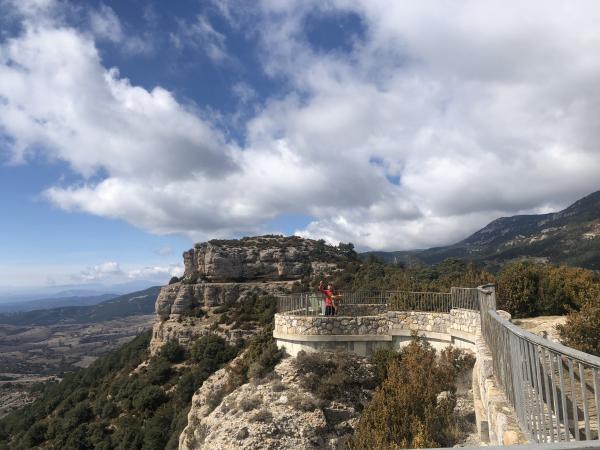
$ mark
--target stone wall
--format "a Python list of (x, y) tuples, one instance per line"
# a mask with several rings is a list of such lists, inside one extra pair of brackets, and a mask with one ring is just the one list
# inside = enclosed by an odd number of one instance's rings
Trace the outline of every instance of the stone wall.
[(392, 333), (396, 330), (427, 331), (431, 331), (445, 333), (449, 322), (448, 321), (449, 315), (445, 313), (427, 312), (411, 311), (391, 311), (386, 314), (390, 322), (390, 330)]
[(442, 333), (448, 333), (455, 330), (474, 335), (479, 331), (479, 313), (471, 310), (453, 309), (450, 313), (407, 311), (393, 311), (385, 312), (385, 305), (360, 305), (365, 307), (366, 311), (373, 312), (382, 311), (382, 313), (370, 316), (353, 317), (349, 316), (311, 316), (276, 314), (275, 319), (275, 332), (279, 334), (306, 335), (373, 335), (396, 334), (400, 331), (418, 331)]
[(449, 316), (449, 325), (452, 330), (457, 330), (474, 335), (480, 331), (480, 312), (466, 309), (451, 309)]
[(389, 322), (385, 315), (354, 317), (332, 316), (306, 317), (308, 316), (296, 316), (277, 314), (275, 317), (275, 332), (281, 334), (310, 336), (321, 335), (387, 335), (389, 328)]
[[(480, 332), (476, 340), (476, 361), (473, 371), (472, 384), (477, 428), (480, 440), (495, 445), (505, 446), (529, 442), (518, 424), (515, 411), (501, 388), (494, 378), (492, 356)], [(507, 315), (510, 320), (510, 314), (502, 312)]]

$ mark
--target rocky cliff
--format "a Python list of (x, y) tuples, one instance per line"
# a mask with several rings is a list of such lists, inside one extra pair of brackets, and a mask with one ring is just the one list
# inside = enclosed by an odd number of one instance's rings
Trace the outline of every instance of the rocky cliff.
[(235, 240), (217, 240), (196, 244), (195, 247), (183, 254), (185, 268), (184, 279), (189, 281), (230, 282), (253, 280), (267, 280), (271, 281), (299, 279), (311, 273), (330, 270), (335, 267), (337, 262), (347, 257), (352, 247), (343, 246), (334, 247), (325, 245), (324, 241), (318, 241), (296, 237), (270, 236), (261, 236)]
[(339, 264), (353, 254), (352, 246), (342, 244), (337, 247), (327, 245), (323, 242), (295, 237), (271, 236), (261, 236), (236, 240), (215, 240), (197, 244), (183, 255), (185, 270), (181, 281), (162, 288), (156, 302), (156, 320), (150, 345), (151, 353), (155, 354), (166, 341), (173, 339), (186, 346), (199, 337), (211, 333), (219, 334), (231, 343), (236, 344), (256, 331), (248, 325), (243, 330), (220, 322), (220, 313), (233, 305), (243, 303), (248, 296), (255, 294), (275, 295), (288, 292), (305, 277), (321, 273), (328, 275), (337, 270)]
[[(361, 407), (347, 398), (341, 398), (336, 401), (324, 401), (303, 387), (304, 374), (299, 369), (294, 358), (286, 358), (277, 365), (270, 377), (232, 388), (232, 371), (226, 367), (212, 375), (194, 395), (188, 418), (188, 424), (179, 439), (179, 448), (183, 450), (234, 449), (332, 449), (344, 448), (359, 420)], [(369, 377), (370, 368), (365, 359), (352, 355), (344, 355)], [(356, 387), (357, 395), (361, 397), (362, 407), (370, 398), (373, 390)]]

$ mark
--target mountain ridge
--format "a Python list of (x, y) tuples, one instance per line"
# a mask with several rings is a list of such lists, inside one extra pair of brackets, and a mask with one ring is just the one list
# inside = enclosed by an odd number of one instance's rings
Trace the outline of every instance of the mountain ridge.
[(153, 314), (156, 300), (160, 289), (157, 285), (144, 290), (114, 297), (93, 305), (71, 306), (6, 313), (0, 313), (0, 324), (23, 325), (52, 325), (60, 323), (90, 323), (103, 321), (140, 314)]
[(413, 265), (428, 265), (437, 263), (447, 258), (458, 258), (480, 263), (492, 270), (496, 270), (512, 260), (529, 260), (578, 266), (600, 271), (600, 191), (596, 191), (580, 199), (561, 211), (541, 214), (518, 215), (498, 218), (463, 240), (451, 245), (421, 250), (390, 252), (364, 252), (362, 256), (374, 255), (387, 261)]

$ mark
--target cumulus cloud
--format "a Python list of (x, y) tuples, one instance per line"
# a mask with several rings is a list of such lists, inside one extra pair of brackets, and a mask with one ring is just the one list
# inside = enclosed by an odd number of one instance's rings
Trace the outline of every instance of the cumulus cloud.
[(100, 264), (88, 267), (73, 277), (75, 281), (89, 282), (96, 281), (102, 281), (120, 276), (124, 274), (119, 264), (113, 261), (109, 261)]
[(161, 280), (166, 278), (175, 276), (179, 277), (183, 275), (184, 269), (183, 265), (177, 265), (174, 264), (166, 266), (150, 266), (128, 271), (127, 275), (129, 279), (142, 280), (154, 280), (159, 279)]
[[(289, 93), (267, 100), (246, 123), (243, 148), (230, 140), (208, 111), (188, 107), (160, 86), (148, 91), (130, 82), (116, 70), (102, 66), (92, 35), (52, 22), (39, 8), (26, 13), (23, 33), (0, 44), (0, 130), (11, 139), (9, 151), (12, 162), (24, 162), (39, 153), (68, 162), (82, 178), (78, 184), (52, 186), (44, 194), (59, 207), (123, 220), (155, 233), (183, 233), (199, 239), (247, 233), (262, 229), (265, 222), (281, 214), (305, 214), (315, 219), (298, 234), (354, 242), (363, 248), (390, 249), (423, 247), (448, 243), (461, 238), (499, 215), (555, 209), (596, 189), (600, 170), (599, 129), (594, 121), (600, 94), (596, 86), (600, 71), (599, 3), (531, 2), (523, 4), (496, 1), (443, 4), (437, 2), (331, 1), (319, 6), (312, 2), (273, 2), (265, 0), (257, 3), (249, 20), (235, 16), (234, 1), (221, 9), (228, 20), (258, 37), (261, 65), (267, 75), (287, 81)], [(352, 14), (360, 17), (365, 31), (347, 53), (313, 49), (303, 27), (309, 15)], [(216, 63), (227, 57), (226, 36), (215, 29), (204, 15), (172, 37), (178, 46), (183, 38), (205, 49)], [(256, 101), (243, 83), (233, 91), (247, 102)]]
[(113, 283), (124, 282), (128, 280), (139, 280), (163, 283), (170, 277), (183, 275), (184, 266), (180, 264), (173, 264), (124, 268), (117, 262), (113, 261), (108, 261), (93, 266), (89, 266), (82, 270), (78, 273), (71, 276), (71, 280), (75, 282), (82, 283), (98, 282), (105, 283)]

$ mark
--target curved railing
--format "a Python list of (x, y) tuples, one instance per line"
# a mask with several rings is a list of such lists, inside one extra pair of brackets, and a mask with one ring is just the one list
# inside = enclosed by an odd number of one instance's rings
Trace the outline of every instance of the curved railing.
[(481, 327), (483, 336), (492, 354), (494, 373), (514, 408), (521, 426), (533, 441), (538, 443), (589, 440), (599, 439), (600, 419), (600, 358), (576, 350), (540, 337), (517, 327), (501, 316), (496, 310), (495, 290), (488, 286), (479, 288), (479, 299), (481, 307)]
[[(336, 301), (339, 307), (336, 315), (355, 317), (379, 314), (386, 311), (404, 311), (449, 312), (453, 309), (461, 309), (480, 310), (477, 295), (477, 289), (463, 288), (452, 288), (450, 293), (393, 291), (372, 291), (342, 292), (336, 294)], [(277, 312), (289, 315), (308, 316), (319, 316), (325, 314), (325, 297), (323, 293), (316, 291), (278, 296)]]

